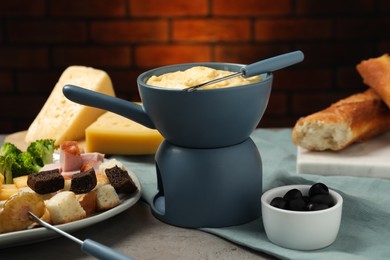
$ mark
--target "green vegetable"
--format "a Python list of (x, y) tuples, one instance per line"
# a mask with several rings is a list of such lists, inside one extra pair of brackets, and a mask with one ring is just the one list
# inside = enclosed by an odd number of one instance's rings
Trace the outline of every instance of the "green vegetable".
[(22, 152), (21, 150), (17, 148), (14, 144), (7, 142), (3, 144), (0, 149), (0, 155), (3, 156), (9, 156), (11, 155), (16, 156)]
[(55, 148), (54, 144), (55, 140), (49, 139), (42, 139), (31, 143), (27, 149), (27, 151), (23, 152), (17, 148), (14, 144), (7, 142), (2, 145), (0, 149), (0, 172), (4, 175), (6, 184), (13, 184), (13, 178), (38, 172), (46, 164), (53, 163), (53, 155)]
[(4, 176), (5, 180), (3, 181), (7, 184), (11, 184), (13, 183), (12, 172), (12, 166), (14, 162), (14, 159), (11, 157), (4, 156), (0, 156), (0, 171)]
[(52, 163), (53, 161), (53, 155), (55, 148), (55, 140), (51, 139), (41, 139), (31, 143), (27, 149), (27, 152), (31, 154), (37, 163), (42, 167), (46, 164)]
[(28, 152), (23, 152), (18, 155), (18, 156), (15, 163), (12, 166), (12, 174), (13, 178), (38, 172), (42, 167), (37, 162), (32, 155)]

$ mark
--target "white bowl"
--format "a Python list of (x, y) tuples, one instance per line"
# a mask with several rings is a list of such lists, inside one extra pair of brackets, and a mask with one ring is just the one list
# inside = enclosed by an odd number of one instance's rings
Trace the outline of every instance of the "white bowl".
[(335, 199), (335, 205), (327, 209), (312, 211), (296, 211), (280, 209), (270, 205), (273, 198), (278, 197), (283, 197), (286, 192), (295, 188), (301, 191), (303, 195), (307, 195), (311, 185), (288, 185), (271, 189), (265, 192), (261, 198), (263, 223), (267, 237), (273, 243), (286, 248), (301, 250), (313, 250), (322, 248), (328, 246), (334, 242), (338, 233), (341, 221), (343, 200), (340, 194), (334, 191), (329, 189), (329, 193)]

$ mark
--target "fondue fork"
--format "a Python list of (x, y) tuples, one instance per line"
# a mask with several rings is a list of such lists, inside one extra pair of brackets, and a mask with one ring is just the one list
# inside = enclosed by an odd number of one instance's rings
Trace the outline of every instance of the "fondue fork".
[(36, 216), (36, 215), (29, 211), (28, 212), (30, 219), (38, 223), (46, 228), (55, 232), (81, 245), (81, 249), (82, 251), (95, 257), (98, 259), (117, 260), (133, 260), (128, 256), (123, 254), (111, 248), (90, 239), (86, 239), (83, 241), (56, 227), (44, 221)]
[(236, 77), (241, 76), (245, 77), (245, 78), (254, 76), (275, 71), (292, 65), (302, 61), (304, 59), (304, 55), (300, 50), (276, 56), (247, 65), (242, 67), (239, 72), (236, 72), (227, 76), (226, 76), (212, 80), (193, 86), (184, 89), (184, 91), (190, 92), (194, 91), (199, 88), (216, 83)]

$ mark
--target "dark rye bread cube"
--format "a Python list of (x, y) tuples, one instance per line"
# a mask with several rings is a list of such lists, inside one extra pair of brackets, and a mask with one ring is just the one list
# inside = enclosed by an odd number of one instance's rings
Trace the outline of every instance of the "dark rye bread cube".
[(76, 194), (88, 193), (90, 191), (97, 185), (97, 180), (95, 171), (92, 167), (90, 169), (84, 172), (82, 172), (76, 173), (72, 175), (70, 191), (74, 192)]
[(59, 190), (64, 188), (64, 184), (65, 182), (64, 178), (60, 173), (59, 169), (52, 169), (54, 170), (42, 171), (37, 173), (33, 173), (29, 175), (28, 174), (27, 185), (38, 194), (45, 194), (55, 192)]
[(138, 189), (137, 187), (129, 175), (127, 171), (123, 170), (117, 166), (114, 167), (109, 169), (104, 170), (111, 184), (115, 189), (116, 193), (126, 193), (131, 194), (137, 191)]

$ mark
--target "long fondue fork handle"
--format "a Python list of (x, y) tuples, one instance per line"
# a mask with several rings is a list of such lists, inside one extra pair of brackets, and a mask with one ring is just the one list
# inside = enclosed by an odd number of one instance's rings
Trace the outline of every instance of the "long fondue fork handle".
[(123, 254), (111, 248), (90, 239), (87, 239), (83, 241), (56, 227), (44, 221), (31, 212), (27, 212), (32, 220), (38, 223), (46, 228), (55, 232), (81, 245), (82, 251), (95, 257), (99, 259), (116, 260), (116, 259), (121, 260), (133, 260), (128, 256)]

